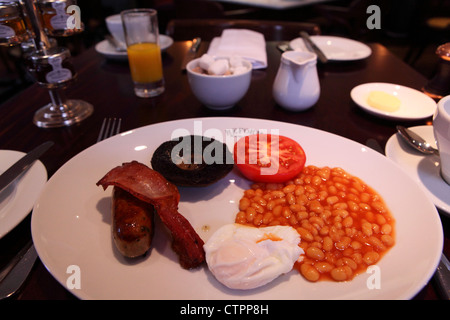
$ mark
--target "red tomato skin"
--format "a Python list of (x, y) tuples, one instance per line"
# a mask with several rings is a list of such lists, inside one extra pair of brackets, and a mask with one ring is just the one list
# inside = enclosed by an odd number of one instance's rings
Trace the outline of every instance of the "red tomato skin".
[[(234, 146), (234, 157), (235, 163), (241, 173), (248, 179), (255, 182), (276, 183), (282, 183), (290, 180), (297, 176), (303, 169), (306, 162), (306, 155), (302, 147), (295, 141), (287, 137), (282, 136), (278, 136), (279, 145), (285, 145), (292, 146), (295, 151), (294, 154), (294, 162), (289, 164), (289, 170), (281, 166), (276, 174), (265, 175), (261, 174), (261, 167), (255, 164), (249, 164), (248, 161), (249, 155), (248, 148), (249, 135), (240, 139)], [(241, 139), (247, 139), (245, 145), (246, 148), (245, 153), (245, 161), (238, 161), (238, 153), (237, 151), (238, 143), (244, 143)], [(271, 141), (273, 135), (268, 134), (266, 140)], [(282, 147), (280, 152), (284, 151)]]

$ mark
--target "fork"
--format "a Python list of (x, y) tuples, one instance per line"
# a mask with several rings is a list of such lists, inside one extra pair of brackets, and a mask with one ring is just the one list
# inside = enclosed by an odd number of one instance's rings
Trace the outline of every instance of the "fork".
[(103, 121), (98, 137), (97, 142), (99, 142), (110, 137), (119, 133), (120, 131), (121, 123), (122, 119), (120, 118), (105, 118)]

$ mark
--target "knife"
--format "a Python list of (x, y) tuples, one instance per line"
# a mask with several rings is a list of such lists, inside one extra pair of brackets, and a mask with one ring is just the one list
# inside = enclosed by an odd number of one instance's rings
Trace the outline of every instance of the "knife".
[(18, 262), (13, 266), (0, 283), (0, 300), (7, 298), (13, 295), (23, 284), (27, 278), (37, 258), (37, 253), (34, 246), (31, 240), (26, 249), (22, 251), (18, 254), (21, 255), (17, 258)]
[(0, 177), (0, 193), (4, 189), (25, 171), (45, 152), (54, 144), (52, 141), (47, 141), (34, 149), (20, 159), (4, 172)]
[(194, 39), (193, 39), (190, 47), (184, 58), (182, 63), (181, 66), (182, 71), (186, 70), (186, 67), (189, 62), (194, 59), (195, 59), (197, 52), (200, 46), (201, 40), (202, 39), (198, 37)]
[(446, 300), (450, 300), (450, 264), (447, 258), (443, 252), (441, 258), (441, 259), (436, 271), (434, 275), (434, 278), (437, 282), (441, 293)]
[(314, 51), (317, 55), (321, 63), (327, 63), (328, 61), (327, 57), (325, 55), (321, 50), (321, 49), (317, 47), (306, 32), (302, 31), (301, 30), (300, 34), (306, 45), (310, 50)]

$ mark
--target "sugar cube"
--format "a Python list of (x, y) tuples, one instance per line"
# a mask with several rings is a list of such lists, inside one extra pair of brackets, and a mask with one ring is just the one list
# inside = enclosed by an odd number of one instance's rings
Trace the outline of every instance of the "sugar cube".
[(243, 66), (239, 66), (232, 69), (232, 74), (235, 75), (241, 74), (246, 72), (248, 69), (247, 67)]
[(208, 70), (210, 66), (215, 60), (213, 56), (207, 54), (203, 54), (200, 59), (198, 64), (200, 68), (201, 68), (204, 70)]
[(236, 68), (239, 67), (244, 66), (243, 60), (240, 56), (234, 55), (230, 57), (229, 61), (232, 68)]
[(207, 70), (208, 70), (208, 74), (213, 75), (223, 75), (227, 73), (229, 69), (229, 65), (228, 60), (224, 59), (219, 59), (217, 60), (216, 60), (211, 64)]

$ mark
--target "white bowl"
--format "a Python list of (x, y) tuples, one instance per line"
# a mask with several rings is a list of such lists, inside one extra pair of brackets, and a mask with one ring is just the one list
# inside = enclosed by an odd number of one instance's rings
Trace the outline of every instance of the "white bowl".
[(122, 21), (120, 14), (114, 14), (116, 15), (109, 16), (105, 19), (107, 27), (108, 30), (113, 37), (119, 42), (124, 45), (125, 45), (125, 37), (123, 28)]
[(208, 108), (216, 110), (224, 110), (232, 107), (244, 97), (250, 85), (252, 72), (252, 66), (249, 61), (245, 60), (243, 62), (248, 69), (246, 72), (235, 75), (226, 75), (220, 76), (201, 74), (192, 70), (198, 66), (199, 58), (189, 62), (186, 67), (187, 71), (188, 79), (192, 91), (197, 98), (201, 102)]

